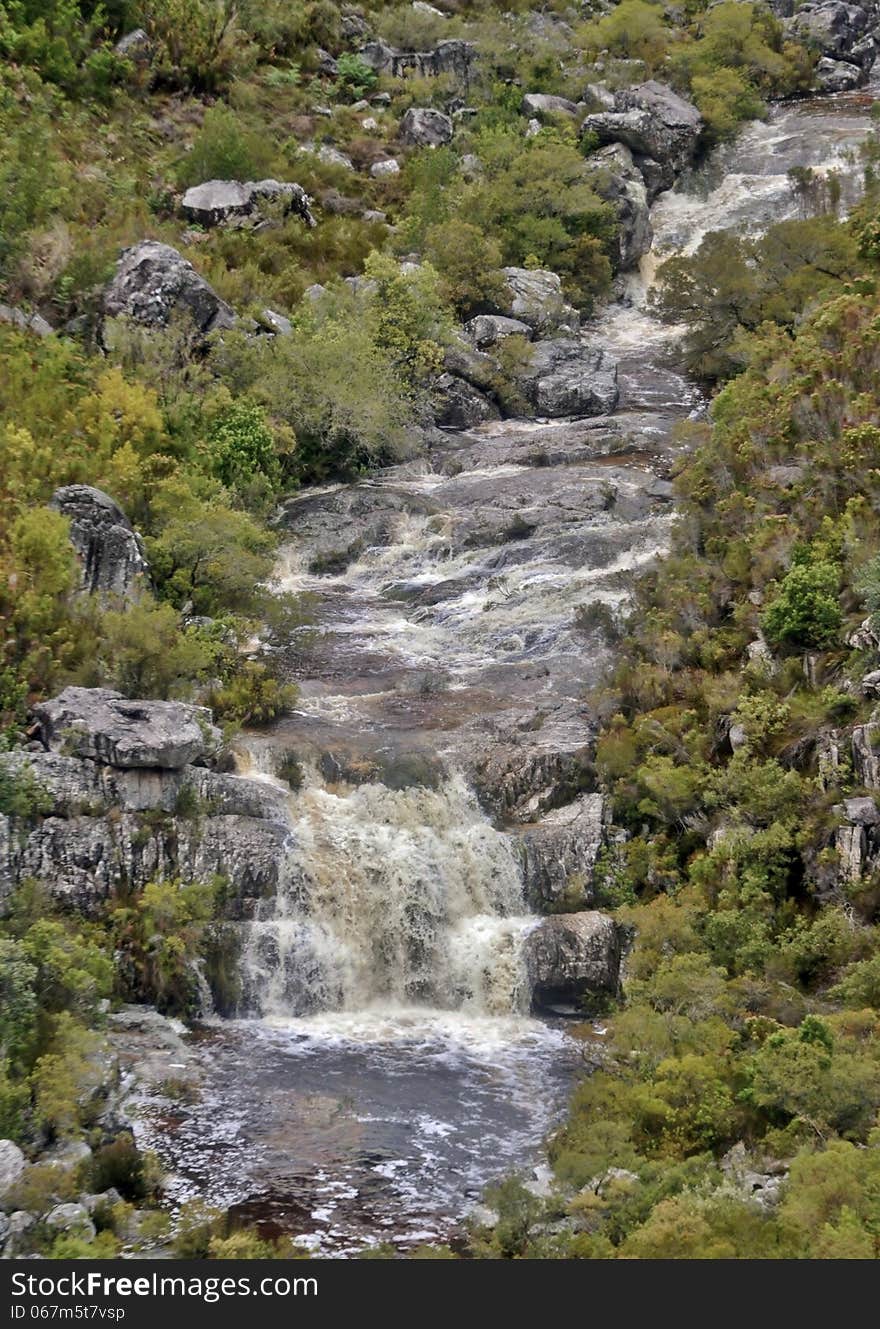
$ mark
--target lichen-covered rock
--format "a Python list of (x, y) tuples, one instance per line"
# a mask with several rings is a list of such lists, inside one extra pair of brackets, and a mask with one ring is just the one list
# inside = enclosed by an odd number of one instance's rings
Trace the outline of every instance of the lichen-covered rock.
[(190, 318), (198, 334), (204, 335), (234, 327), (236, 320), (234, 312), (187, 260), (171, 246), (152, 240), (146, 240), (124, 251), (117, 264), (116, 272), (104, 292), (103, 311), (107, 319), (124, 316), (148, 327), (166, 327), (174, 314)]
[(154, 767), (174, 769), (215, 758), (222, 747), (222, 734), (214, 727), (209, 709), (175, 701), (130, 700), (109, 689), (69, 687), (56, 697), (34, 707), (44, 743), (50, 750), (93, 759), (115, 767)]
[(87, 485), (76, 484), (63, 487), (53, 494), (49, 505), (70, 520), (70, 538), (81, 563), (81, 587), (87, 593), (131, 601), (150, 588), (150, 570), (140, 538), (134, 531), (124, 513), (111, 497), (100, 490)]
[(152, 62), (155, 52), (154, 44), (145, 30), (141, 28), (136, 28), (120, 38), (114, 46), (114, 53), (122, 59), (128, 60), (138, 66), (147, 66)]
[(550, 270), (508, 267), (503, 270), (509, 291), (509, 301), (497, 311), (503, 315), (525, 323), (535, 331), (542, 334), (553, 331), (564, 330), (577, 333), (580, 325), (580, 320), (576, 310), (567, 304), (563, 294), (559, 276)]
[(595, 910), (544, 918), (526, 938), (526, 959), (534, 1003), (538, 1008), (581, 1001), (587, 995), (613, 995), (618, 991), (621, 950), (619, 931), (612, 918)]
[(852, 741), (853, 770), (861, 784), (870, 789), (880, 789), (880, 724), (873, 721), (865, 725), (858, 726), (853, 730)]
[(310, 208), (310, 199), (300, 185), (290, 182), (280, 182), (274, 179), (244, 182), (214, 179), (188, 189), (181, 200), (181, 212), (189, 220), (206, 227), (216, 226), (222, 223), (258, 217), (264, 204), (280, 206), (284, 212), (298, 215), (309, 228), (317, 224)]
[(4, 1258), (9, 1259), (19, 1258), (31, 1252), (32, 1246), (31, 1235), (37, 1221), (34, 1215), (24, 1210), (17, 1210), (9, 1215), (3, 1252)]
[(400, 174), (400, 166), (398, 162), (395, 158), (388, 158), (373, 163), (370, 168), (370, 175), (375, 179), (382, 179)]
[(430, 147), (443, 146), (452, 140), (454, 131), (452, 121), (449, 116), (433, 108), (412, 107), (406, 111), (402, 119), (399, 133), (401, 141), (409, 146)]

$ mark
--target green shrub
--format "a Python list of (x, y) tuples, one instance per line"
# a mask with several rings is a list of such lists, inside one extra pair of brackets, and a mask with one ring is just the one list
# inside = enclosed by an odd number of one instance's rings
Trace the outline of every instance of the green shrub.
[(126, 1200), (136, 1202), (143, 1200), (147, 1194), (143, 1157), (129, 1132), (122, 1132), (116, 1139), (94, 1151), (89, 1166), (88, 1186), (93, 1193), (101, 1193), (114, 1188)]
[(822, 560), (812, 563), (796, 563), (782, 581), (777, 595), (768, 605), (762, 617), (762, 626), (768, 641), (773, 645), (797, 648), (824, 648), (832, 645), (839, 639), (842, 617), (839, 601), (840, 568), (833, 564)]
[(202, 125), (195, 138), (190, 152), (182, 159), (177, 172), (177, 182), (181, 189), (213, 179), (234, 180), (258, 180), (270, 175), (274, 159), (273, 153), (263, 137), (247, 129), (236, 112), (221, 102), (206, 110)]

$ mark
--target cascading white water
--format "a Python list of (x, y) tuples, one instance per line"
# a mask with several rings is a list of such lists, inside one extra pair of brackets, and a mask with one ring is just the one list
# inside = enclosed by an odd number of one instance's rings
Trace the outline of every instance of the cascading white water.
[(468, 1011), (477, 1015), (504, 1015), (527, 1010), (529, 997), (522, 943), (533, 922), (525, 912), (519, 862), (510, 838), (492, 828), (462, 779), (453, 777), (436, 790), (418, 787), (395, 791), (380, 784), (366, 784), (341, 794), (313, 785), (291, 799), (291, 837), (279, 893), (266, 907), (266, 916), (250, 923), (241, 960), (246, 1005), (266, 1016), (291, 1017), (322, 1011), (361, 1011), (380, 1004)]

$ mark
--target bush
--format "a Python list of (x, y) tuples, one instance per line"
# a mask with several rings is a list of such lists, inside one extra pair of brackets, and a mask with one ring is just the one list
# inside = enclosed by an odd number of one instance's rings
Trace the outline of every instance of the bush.
[(271, 173), (274, 155), (264, 138), (246, 129), (237, 113), (221, 102), (206, 110), (202, 125), (195, 138), (191, 150), (182, 160), (177, 171), (177, 181), (180, 189), (215, 179), (248, 181), (263, 179)]
[(88, 1186), (93, 1193), (101, 1193), (114, 1188), (125, 1200), (136, 1202), (143, 1200), (147, 1194), (143, 1156), (129, 1132), (122, 1132), (116, 1139), (94, 1151), (89, 1166)]
[(343, 52), (337, 60), (338, 86), (354, 101), (359, 100), (375, 88), (379, 78), (376, 73), (357, 53)]
[(839, 640), (842, 618), (839, 602), (840, 568), (834, 564), (821, 560), (813, 563), (797, 563), (787, 573), (776, 596), (768, 605), (762, 617), (762, 628), (771, 645), (799, 648), (827, 648)]
[(238, 6), (235, 0), (139, 0), (138, 15), (140, 23), (152, 40), (157, 50), (156, 70), (159, 78), (169, 86), (186, 88), (202, 92), (215, 92), (224, 88), (235, 74), (244, 68), (250, 56), (247, 39), (238, 24)]

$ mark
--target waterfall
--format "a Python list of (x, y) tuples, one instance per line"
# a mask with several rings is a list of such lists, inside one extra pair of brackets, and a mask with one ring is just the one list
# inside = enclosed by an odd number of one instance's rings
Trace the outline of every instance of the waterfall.
[(492, 828), (463, 779), (453, 776), (436, 789), (420, 787), (393, 790), (374, 782), (338, 794), (313, 784), (291, 798), (291, 834), (278, 892), (248, 928), (241, 958), (245, 1008), (265, 1016), (290, 1017), (325, 1011), (359, 1011), (380, 1005), (419, 1006), (496, 1016), (527, 1011), (530, 1000), (522, 944), (533, 923), (524, 904), (520, 861), (510, 838)]

